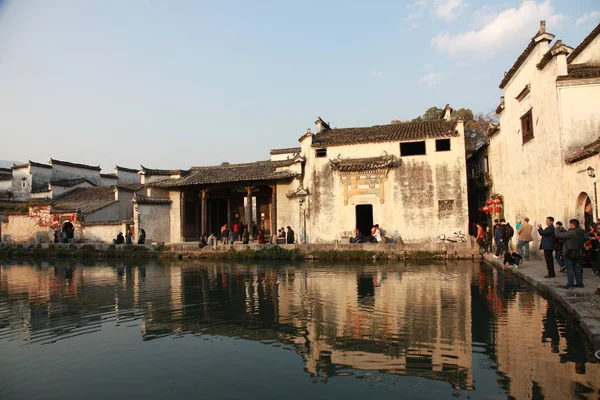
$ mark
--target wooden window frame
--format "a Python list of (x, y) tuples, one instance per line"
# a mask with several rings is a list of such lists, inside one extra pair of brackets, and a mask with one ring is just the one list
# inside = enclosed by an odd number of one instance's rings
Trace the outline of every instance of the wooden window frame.
[[(528, 110), (521, 118), (521, 129), (523, 145), (534, 139), (534, 125), (533, 120), (532, 109)], [(529, 130), (527, 128), (529, 124)]]

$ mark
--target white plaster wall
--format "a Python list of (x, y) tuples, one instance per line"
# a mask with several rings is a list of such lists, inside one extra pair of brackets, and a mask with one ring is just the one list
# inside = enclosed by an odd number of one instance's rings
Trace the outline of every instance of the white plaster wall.
[(579, 56), (574, 59), (571, 63), (586, 63), (594, 65), (600, 65), (600, 36), (597, 36), (579, 55)]
[(117, 201), (92, 213), (85, 214), (85, 222), (95, 222), (112, 221), (116, 221), (120, 220), (119, 216), (120, 206), (118, 201)]
[(140, 183), (141, 181), (141, 177), (138, 173), (126, 171), (115, 169), (115, 173), (117, 174), (119, 184), (129, 184)]
[(130, 220), (133, 216), (133, 206), (132, 201), (134, 197), (134, 192), (132, 191), (117, 189), (116, 197), (119, 203), (119, 220)]
[(83, 231), (83, 238), (85, 242), (99, 242), (112, 243), (113, 239), (116, 239), (117, 235), (121, 232), (125, 236), (127, 227), (125, 223), (117, 223), (108, 225), (107, 224), (97, 225), (86, 225)]
[(292, 159), (296, 153), (292, 152), (288, 153), (271, 155), (270, 158), (271, 161), (280, 161), (285, 160)]
[[(17, 201), (25, 201), (29, 199), (30, 189), (31, 191), (32, 177), (29, 171), (29, 167), (14, 169), (12, 171), (12, 185), (13, 199)], [(25, 183), (25, 185), (22, 184)]]
[(12, 179), (9, 179), (5, 180), (0, 180), (0, 191), (8, 191), (12, 189)]
[[(305, 187), (309, 187), (310, 195), (307, 200), (307, 229), (308, 241), (312, 243), (336, 241), (345, 233), (352, 233), (356, 227), (355, 206), (361, 204), (372, 204), (374, 223), (379, 224), (389, 237), (401, 237), (406, 242), (437, 241), (440, 234), (448, 235), (458, 231), (467, 232), (468, 226), (468, 214), (466, 161), (465, 154), (464, 135), (461, 130), (461, 135), (451, 139), (451, 152), (435, 152), (435, 139), (426, 139), (426, 149), (427, 155), (421, 156), (400, 157), (400, 142), (391, 142), (348, 146), (330, 147), (326, 158), (314, 158), (314, 149), (303, 144), (303, 156), (307, 158), (305, 180)], [(330, 169), (329, 160), (339, 156), (343, 159), (350, 159), (381, 156), (385, 153), (397, 156), (400, 160), (400, 166), (391, 170), (384, 184), (384, 204), (377, 195), (350, 196), (348, 205), (344, 205), (344, 192), (340, 175)], [(454, 200), (454, 211), (440, 215), (438, 208), (438, 200)]]
[(169, 204), (162, 205), (137, 204), (135, 209), (134, 216), (134, 223), (135, 221), (137, 231), (144, 229), (146, 233), (146, 243), (159, 242), (163, 242), (167, 243), (171, 241), (171, 230), (170, 226), (171, 220), (170, 214), (171, 208)]
[(37, 242), (49, 243), (53, 241), (53, 229), (39, 226), (36, 219), (31, 218), (29, 215), (8, 215), (8, 221), (1, 223), (2, 227), (2, 242), (25, 243), (39, 243)]
[(296, 191), (299, 185), (300, 181), (296, 179), (289, 184), (277, 184), (277, 208), (276, 212), (277, 218), (277, 228), (291, 226), (293, 230), (299, 233), (300, 229), (299, 206), (299, 198), (287, 198), (288, 193)]
[(52, 164), (52, 180), (66, 179), (85, 178), (97, 185), (101, 185), (101, 179), (99, 170), (94, 170), (56, 164)]
[(170, 229), (170, 242), (178, 243), (183, 241), (181, 229), (181, 191), (169, 191), (169, 197), (172, 202), (170, 206), (170, 213), (169, 211), (170, 219), (169, 225)]
[(30, 198), (33, 199), (49, 199), (53, 198), (53, 192), (49, 190), (48, 191), (33, 193), (30, 194)]
[(598, 104), (600, 100), (600, 79), (596, 79), (596, 83), (589, 83), (581, 84), (582, 80), (572, 81), (559, 81), (558, 96), (559, 105), (561, 134), (563, 153), (566, 157), (592, 142), (600, 137), (600, 108)]
[[(600, 156), (596, 155), (573, 164), (565, 166), (563, 173), (563, 190), (561, 191), (563, 196), (562, 222), (565, 223), (570, 219), (575, 218), (583, 223), (584, 219), (584, 204), (580, 201), (585, 199), (585, 195), (579, 196), (583, 193), (587, 194), (594, 204), (596, 201), (596, 196), (594, 192), (594, 179), (589, 177), (586, 169), (590, 166), (595, 169), (596, 175), (600, 177)], [(594, 216), (597, 214), (594, 210)]]

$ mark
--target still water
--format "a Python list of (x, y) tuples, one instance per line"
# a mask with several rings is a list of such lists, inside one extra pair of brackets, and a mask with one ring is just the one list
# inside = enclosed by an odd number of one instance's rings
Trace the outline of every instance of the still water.
[(396, 399), (400, 398), (431, 399), (532, 399), (600, 398), (600, 367), (578, 327), (563, 312), (512, 275), (499, 272), (484, 265), (468, 263), (428, 266), (380, 265), (363, 266), (304, 264), (229, 264), (221, 263), (144, 265), (110, 264), (84, 265), (62, 261), (58, 264), (0, 265), (0, 399), (165, 399), (188, 398), (221, 399)]

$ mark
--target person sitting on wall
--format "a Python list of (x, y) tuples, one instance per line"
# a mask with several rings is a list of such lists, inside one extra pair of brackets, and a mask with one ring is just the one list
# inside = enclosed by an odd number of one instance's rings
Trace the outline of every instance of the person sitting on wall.
[(114, 241), (113, 239), (113, 243), (117, 245), (124, 244), (125, 240), (122, 232), (119, 232), (119, 233)]
[(217, 242), (217, 239), (213, 232), (208, 236), (207, 243), (208, 246), (212, 247), (216, 246)]
[(206, 246), (207, 245), (207, 241), (205, 236), (203, 233), (199, 238), (199, 248), (202, 248)]
[(138, 243), (139, 244), (145, 244), (146, 234), (144, 229), (141, 229), (139, 234)]
[(372, 229), (371, 231), (372, 241), (373, 243), (377, 243), (381, 242), (381, 232), (378, 224), (374, 224)]
[(351, 238), (350, 241), (352, 243), (362, 243), (363, 241), (363, 235), (360, 229), (356, 229), (356, 234), (355, 238)]

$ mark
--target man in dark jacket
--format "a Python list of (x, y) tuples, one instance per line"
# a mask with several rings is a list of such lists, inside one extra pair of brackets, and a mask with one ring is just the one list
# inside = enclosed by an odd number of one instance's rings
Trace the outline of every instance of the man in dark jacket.
[(583, 277), (582, 260), (584, 249), (585, 238), (586, 234), (584, 230), (580, 228), (579, 220), (574, 219), (569, 220), (570, 225), (570, 229), (566, 231), (557, 232), (556, 237), (560, 240), (564, 240), (563, 253), (566, 269), (568, 282), (564, 287), (568, 289), (575, 287), (583, 288)]
[(555, 236), (554, 217), (547, 217), (546, 222), (546, 227), (547, 228), (543, 229), (541, 224), (538, 224), (538, 232), (541, 237), (540, 249), (543, 250), (545, 259), (547, 266), (548, 274), (543, 278), (554, 278), (555, 276), (553, 255)]
[(295, 234), (291, 227), (289, 226), (287, 226), (287, 244), (294, 244), (295, 242)]
[(506, 227), (506, 223), (505, 219), (501, 219), (495, 230), (495, 241), (497, 246), (495, 255), (497, 259), (506, 252), (508, 248), (507, 246)]

